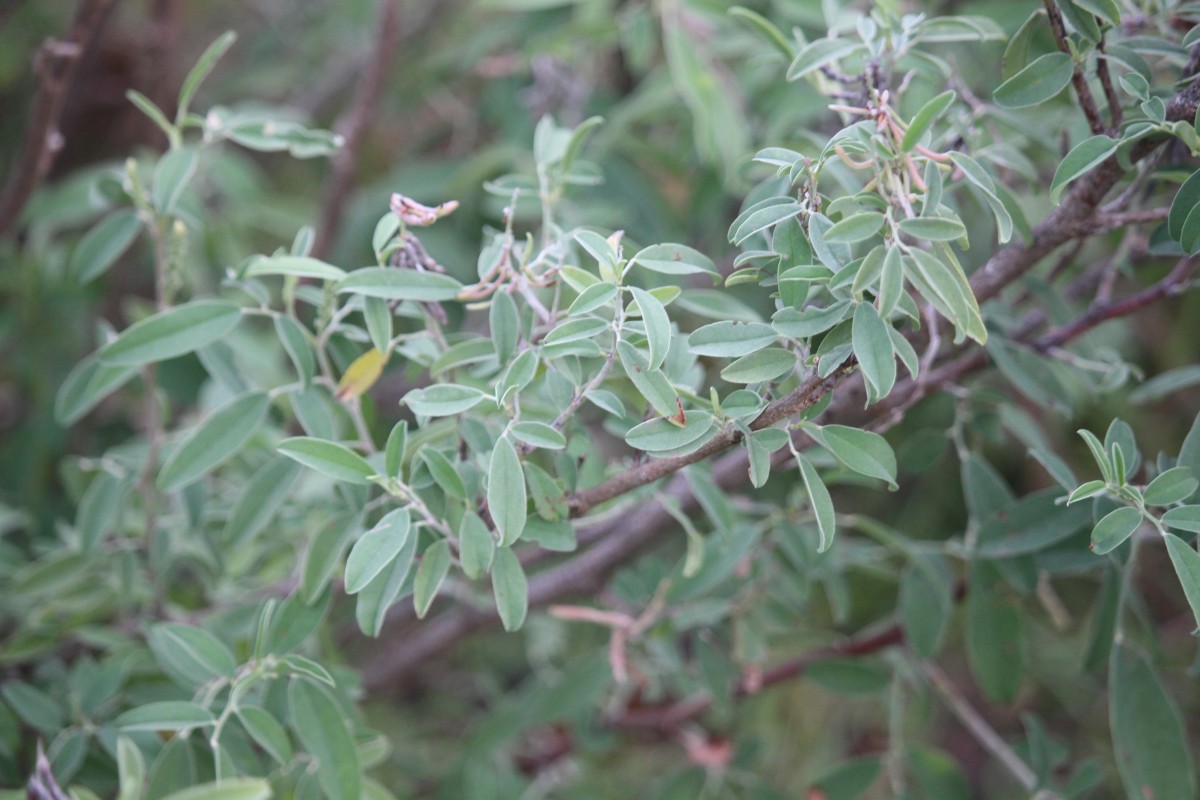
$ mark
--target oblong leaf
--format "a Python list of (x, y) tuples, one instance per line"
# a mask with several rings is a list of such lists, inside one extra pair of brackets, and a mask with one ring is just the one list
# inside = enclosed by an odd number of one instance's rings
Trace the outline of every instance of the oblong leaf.
[(1050, 194), (1051, 202), (1057, 205), (1062, 193), (1070, 182), (1082, 176), (1116, 152), (1119, 143), (1107, 135), (1096, 135), (1084, 140), (1071, 149), (1059, 164), (1052, 180)]
[(1129, 507), (1121, 507), (1110, 512), (1101, 519), (1094, 527), (1091, 536), (1091, 549), (1098, 554), (1105, 554), (1111, 551), (1128, 539), (1140, 525), (1142, 521), (1142, 514), (1137, 509)]
[(449, 571), (452, 557), (448, 540), (441, 539), (429, 546), (424, 552), (413, 582), (413, 597), (414, 609), (419, 619), (423, 619), (427, 613)]
[(277, 275), (322, 280), (338, 280), (346, 276), (345, 271), (324, 261), (306, 256), (286, 255), (280, 255), (256, 259), (246, 268), (245, 277), (277, 276)]
[(386, 514), (375, 527), (363, 534), (353, 546), (346, 561), (345, 572), (345, 593), (353, 595), (359, 592), (394, 560), (405, 546), (411, 533), (411, 517), (407, 508), (400, 508)]
[(211, 711), (195, 703), (180, 701), (162, 701), (139, 706), (121, 714), (113, 722), (114, 727), (126, 731), (168, 731), (214, 724), (215, 718)]
[(712, 260), (707, 256), (694, 249), (681, 244), (666, 243), (649, 246), (641, 250), (630, 260), (631, 264), (635, 264), (655, 272), (672, 275), (680, 275), (700, 273), (719, 274)]
[(174, 449), (159, 473), (156, 484), (161, 490), (170, 492), (183, 487), (197, 480), (235, 455), (259, 428), (265, 417), (270, 402), (267, 393), (247, 393), (235, 399), (213, 413), (192, 430), (182, 443)]
[(508, 547), (520, 537), (527, 519), (527, 503), (525, 479), (517, 453), (506, 437), (501, 437), (495, 444), (489, 464), (487, 494), (488, 508), (500, 538), (501, 547)]
[(931, 126), (935, 119), (945, 112), (953, 103), (956, 98), (956, 92), (951, 90), (938, 95), (930, 100), (915, 114), (906, 131), (901, 143), (901, 150), (909, 153), (918, 143)]
[(165, 360), (192, 352), (224, 337), (237, 325), (241, 318), (241, 311), (235, 304), (214, 300), (198, 300), (160, 312), (129, 327), (97, 353), (99, 360), (107, 365), (134, 366)]
[(528, 595), (527, 580), (521, 564), (511, 549), (502, 547), (496, 551), (492, 567), (492, 575), (493, 589), (497, 610), (506, 631), (517, 631), (523, 625), (528, 609)]
[(692, 332), (688, 337), (688, 348), (691, 353), (702, 356), (731, 357), (735, 358), (755, 352), (774, 343), (778, 336), (775, 330), (769, 326), (759, 323), (751, 323), (726, 320), (705, 325)]
[(1008, 108), (1020, 108), (1039, 104), (1058, 94), (1070, 83), (1073, 73), (1073, 63), (1070, 56), (1061, 52), (1047, 53), (1036, 59), (1009, 79), (1003, 82), (993, 93), (993, 99), (998, 105)]
[(88, 283), (105, 273), (112, 265), (131, 245), (142, 227), (136, 211), (126, 209), (117, 211), (104, 218), (85, 235), (73, 251), (69, 264), (69, 272), (81, 283)]
[(277, 446), (278, 451), (290, 458), (302, 464), (339, 480), (360, 484), (367, 484), (377, 471), (363, 458), (345, 446), (331, 441), (309, 437), (293, 437), (282, 441)]
[(367, 267), (350, 272), (336, 283), (337, 293), (350, 293), (393, 300), (407, 300), (427, 302), (453, 301), (462, 288), (462, 284), (451, 276), (440, 273), (419, 271), (412, 269), (381, 267)]
[(307, 752), (316, 759), (318, 780), (329, 800), (360, 800), (361, 773), (357, 748), (347, 722), (326, 688), (305, 679), (291, 680), (288, 696), (294, 730)]
[(456, 384), (437, 384), (426, 388), (411, 390), (402, 400), (414, 413), (424, 416), (436, 417), (460, 414), (470, 409), (488, 397), (485, 393), (472, 387)]

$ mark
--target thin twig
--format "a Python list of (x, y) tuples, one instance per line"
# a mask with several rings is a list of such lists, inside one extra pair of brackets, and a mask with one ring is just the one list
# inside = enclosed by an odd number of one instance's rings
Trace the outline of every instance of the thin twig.
[(0, 236), (14, 227), (31, 195), (45, 179), (64, 143), (58, 127), (66, 99), (83, 57), (96, 39), (115, 0), (82, 0), (66, 37), (60, 41), (49, 39), (42, 45), (34, 59), (34, 67), (38, 80), (37, 93), (18, 157), (0, 200)]
[(1096, 67), (1097, 76), (1104, 92), (1108, 106), (1111, 123), (1111, 130), (1116, 131), (1120, 129), (1123, 123), (1123, 109), (1119, 97), (1116, 92), (1107, 62), (1105, 37), (1102, 33), (1098, 46), (1099, 54)]
[[(1105, 126), (1080, 63), (1074, 63), (1072, 80), (1077, 97), (1093, 134), (1099, 134), (1105, 132)], [(1071, 55), (1064, 23), (1061, 13), (1054, 0), (1044, 0), (1044, 5), (1059, 49), (1066, 54)]]
[(1038, 779), (1032, 770), (999, 735), (983, 716), (979, 714), (938, 665), (931, 662), (924, 662), (922, 669), (935, 691), (954, 715), (967, 729), (1009, 772), (1026, 792), (1034, 792), (1038, 786)]
[(358, 162), (360, 150), (378, 106), (384, 82), (399, 39), (399, 12), (397, 0), (378, 0), (375, 28), (376, 36), (371, 55), (366, 62), (366, 73), (359, 84), (359, 89), (350, 108), (337, 125), (337, 131), (343, 138), (343, 143), (333, 160), (332, 172), (325, 193), (314, 239), (313, 255), (321, 259), (328, 255), (340, 226)]

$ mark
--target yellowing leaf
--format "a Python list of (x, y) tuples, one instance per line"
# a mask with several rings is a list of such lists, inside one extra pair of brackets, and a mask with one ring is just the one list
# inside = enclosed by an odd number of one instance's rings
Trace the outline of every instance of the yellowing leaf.
[(356, 359), (347, 369), (338, 384), (336, 395), (337, 400), (343, 402), (359, 397), (369, 389), (379, 378), (388, 359), (388, 354), (381, 352), (378, 348), (373, 348)]

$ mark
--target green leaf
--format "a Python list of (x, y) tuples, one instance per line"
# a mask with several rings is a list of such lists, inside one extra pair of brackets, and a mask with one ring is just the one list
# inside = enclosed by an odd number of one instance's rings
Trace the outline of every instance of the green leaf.
[(792, 351), (776, 347), (769, 347), (739, 358), (723, 369), (720, 374), (723, 379), (732, 383), (748, 384), (778, 379), (794, 370), (797, 360), (796, 355)]
[(1194, 764), (1180, 712), (1164, 688), (1149, 661), (1134, 645), (1122, 640), (1114, 645), (1110, 662), (1109, 681), (1109, 704), (1110, 726), (1118, 769), (1129, 797), (1158, 799), (1195, 797), (1197, 792)]
[(1002, 704), (1012, 703), (1019, 691), (1024, 670), (1025, 652), (1022, 643), (1024, 623), (1022, 614), (1013, 604), (1002, 599), (994, 579), (985, 579), (983, 574), (995, 574), (991, 567), (977, 566), (972, 570), (967, 599), (966, 639), (968, 661), (977, 684), (991, 701)]
[(415, 414), (432, 417), (451, 416), (465, 412), (489, 397), (487, 394), (472, 387), (455, 384), (436, 384), (425, 388), (410, 391), (402, 400)]
[(245, 278), (280, 275), (321, 280), (339, 280), (347, 275), (344, 270), (320, 260), (311, 257), (290, 255), (278, 255), (254, 260), (245, 271)]
[(325, 687), (305, 680), (291, 680), (288, 692), (289, 703), (294, 731), (307, 752), (316, 759), (318, 780), (329, 800), (359, 800), (361, 775), (356, 744), (349, 727), (338, 706)]
[[(493, 295), (489, 310), (489, 328), (491, 335), (491, 342), (495, 353), (502, 363), (508, 363), (515, 353), (520, 336), (520, 323), (516, 306), (509, 292), (499, 291)], [(614, 293), (615, 287), (608, 286)]]
[(1164, 537), (1167, 549), (1176, 573), (1192, 611), (1197, 624), (1196, 629), (1200, 629), (1200, 554), (1189, 544), (1179, 537), (1171, 533), (1166, 533)]
[(624, 341), (619, 341), (616, 346), (624, 370), (636, 389), (650, 404), (657, 414), (666, 417), (677, 413), (677, 394), (661, 370), (649, 370), (647, 361), (635, 348)]
[(147, 642), (155, 657), (167, 672), (183, 676), (197, 684), (207, 682), (215, 678), (231, 678), (237, 666), (234, 657), (227, 646), (211, 633), (201, 628), (177, 623), (164, 623), (153, 626), (148, 633)]
[(835, 61), (853, 54), (862, 49), (862, 45), (848, 39), (830, 39), (826, 38), (813, 41), (801, 49), (787, 70), (786, 79), (790, 81), (794, 81)]
[(1094, 527), (1091, 536), (1091, 550), (1099, 555), (1105, 554), (1111, 551), (1128, 539), (1141, 524), (1143, 519), (1141, 512), (1134, 508), (1128, 507), (1121, 507), (1110, 512), (1101, 519)]
[(960, 220), (941, 217), (924, 216), (924, 217), (907, 218), (900, 221), (899, 228), (903, 233), (918, 239), (933, 241), (954, 241), (966, 236), (966, 229)]
[(1170, 509), (1163, 514), (1162, 522), (1173, 529), (1191, 532), (1200, 532), (1200, 505), (1185, 505)]
[(275, 330), (296, 370), (303, 386), (307, 388), (315, 373), (316, 365), (314, 353), (302, 326), (296, 320), (289, 316), (277, 316), (274, 321)]
[(686, 424), (680, 425), (668, 419), (656, 418), (642, 423), (630, 429), (625, 435), (625, 442), (633, 448), (649, 452), (667, 451), (684, 447), (702, 438), (714, 425), (714, 417), (706, 412), (696, 410), (686, 412)]
[(299, 646), (319, 627), (330, 604), (332, 592), (326, 591), (319, 595), (313, 603), (306, 602), (302, 591), (295, 591), (285, 599), (271, 620), (268, 652), (279, 655), (285, 654)]
[(1200, 169), (1186, 179), (1177, 191), (1169, 209), (1167, 225), (1169, 234), (1174, 241), (1180, 241), (1183, 234), (1184, 223), (1193, 210), (1200, 204)]
[(419, 619), (423, 619), (427, 613), (449, 571), (451, 563), (451, 553), (449, 544), (444, 538), (430, 545), (424, 552), (414, 580), (413, 589), (413, 597), (414, 609)]
[[(999, 241), (1004, 244), (1010, 240), (1014, 224), (1012, 213), (1000, 198), (997, 187), (985, 170), (973, 158), (959, 151), (952, 151), (950, 155), (952, 160), (969, 182), (975, 185), (984, 196), (996, 219)], [(1005, 195), (1011, 198), (1011, 194)]]
[(1096, 135), (1084, 140), (1071, 149), (1060, 163), (1052, 180), (1050, 194), (1051, 202), (1057, 205), (1062, 193), (1070, 182), (1085, 174), (1116, 152), (1119, 142), (1105, 135)]
[(486, 573), (491, 567), (495, 550), (495, 545), (492, 535), (481, 518), (473, 512), (467, 512), (463, 516), (459, 529), (460, 562), (465, 574), (473, 580)]
[(265, 778), (227, 778), (217, 782), (212, 782), (190, 787), (171, 794), (161, 800), (267, 800), (273, 796), (270, 784)]
[(129, 327), (100, 350), (97, 356), (103, 364), (119, 366), (136, 366), (165, 360), (192, 352), (224, 337), (237, 325), (241, 318), (241, 309), (230, 303), (213, 300), (198, 300), (160, 312)]
[(888, 324), (879, 315), (874, 306), (869, 303), (862, 302), (857, 305), (853, 318), (852, 341), (855, 355), (866, 379), (868, 391), (868, 405), (887, 396), (893, 387), (897, 376), (895, 356)]
[(566, 445), (566, 440), (563, 434), (548, 424), (534, 421), (528, 421), (513, 424), (510, 431), (515, 438), (531, 446), (545, 449), (558, 450), (563, 449)]
[(412, 269), (384, 267), (366, 267), (347, 274), (336, 283), (337, 293), (350, 293), (381, 298), (387, 300), (407, 300), (425, 302), (436, 302), (454, 300), (462, 288), (462, 284), (451, 276), (441, 273), (417, 271)]
[(715, 276), (719, 274), (712, 260), (707, 256), (694, 249), (681, 244), (666, 243), (649, 246), (641, 250), (631, 259), (631, 263), (661, 274), (678, 275), (705, 273)]
[(618, 288), (614, 285), (607, 282), (590, 286), (583, 290), (567, 309), (567, 315), (571, 317), (586, 314), (610, 303), (617, 294)]
[(85, 284), (103, 275), (120, 256), (129, 248), (141, 229), (141, 223), (135, 210), (117, 210), (103, 219), (86, 234), (73, 251), (69, 264), (69, 271), (79, 283)]
[(955, 91), (947, 91), (933, 98), (923, 105), (914, 116), (907, 129), (901, 143), (901, 150), (908, 153), (920, 142), (935, 120), (950, 108), (957, 96)]
[(851, 302), (846, 300), (836, 302), (825, 308), (811, 307), (801, 310), (786, 308), (777, 311), (772, 318), (772, 327), (782, 336), (799, 339), (812, 337), (828, 330), (844, 320), (851, 308)]
[(495, 444), (489, 464), (487, 494), (488, 508), (499, 536), (501, 547), (507, 547), (518, 540), (525, 525), (527, 517), (527, 503), (525, 479), (517, 453), (506, 437), (501, 437)]
[(181, 123), (186, 115), (194, 95), (220, 58), (236, 41), (237, 35), (234, 31), (227, 31), (209, 45), (183, 81), (178, 99), (176, 121)]
[(883, 226), (885, 219), (883, 215), (877, 212), (863, 212), (842, 219), (824, 232), (824, 240), (829, 243), (847, 244), (866, 240), (875, 235)]
[(437, 484), (450, 496), (464, 500), (468, 499), (467, 490), (458, 470), (450, 460), (440, 451), (431, 447), (424, 447), (417, 451)]
[(1068, 506), (1078, 501), (1091, 498), (1103, 493), (1106, 491), (1107, 485), (1104, 481), (1098, 480), (1094, 480), (1085, 483), (1079, 486), (1074, 490), (1070, 494), (1067, 501)]
[(688, 337), (688, 348), (691, 353), (702, 356), (725, 357), (738, 357), (748, 355), (774, 343), (778, 336), (774, 329), (761, 323), (750, 323), (726, 320), (705, 325), (692, 332)]
[(273, 759), (281, 765), (287, 765), (291, 760), (293, 755), (290, 740), (281, 725), (270, 713), (259, 707), (238, 704), (236, 713), (243, 726), (254, 741)]
[(670, 320), (664, 307), (660, 301), (648, 292), (636, 287), (629, 288), (641, 312), (649, 347), (649, 369), (658, 369), (665, 359), (671, 343), (672, 335)]
[(215, 718), (209, 710), (195, 703), (180, 701), (161, 701), (147, 704), (134, 708), (118, 716), (112, 723), (115, 728), (125, 731), (171, 731), (194, 727), (207, 726), (215, 723)]
[(385, 469), (389, 477), (399, 477), (402, 469), (402, 462), (405, 451), (405, 446), (407, 438), (408, 424), (406, 420), (400, 420), (393, 426), (385, 445)]
[(362, 514), (344, 514), (326, 523), (316, 531), (306, 551), (301, 570), (300, 588), (305, 602), (310, 604), (315, 603), (329, 584), (347, 543), (358, 530)]
[(993, 99), (999, 105), (1006, 108), (1018, 108), (1036, 105), (1054, 97), (1070, 83), (1073, 73), (1073, 64), (1070, 56), (1061, 52), (1054, 52), (1039, 57), (994, 90)]
[(1149, 505), (1164, 506), (1183, 501), (1191, 497), (1200, 486), (1200, 482), (1193, 475), (1190, 469), (1186, 467), (1175, 467), (1160, 474), (1145, 489), (1143, 499)]
[(115, 476), (108, 472), (103, 471), (91, 481), (81, 498), (77, 511), (75, 526), (79, 536), (81, 550), (86, 553), (93, 553), (104, 535), (115, 528), (120, 519), (124, 504), (125, 495), (129, 487), (128, 482)]
[(604, 320), (590, 317), (569, 319), (557, 325), (547, 333), (543, 340), (546, 345), (565, 344), (594, 338), (609, 328), (609, 323)]
[(276, 448), (286, 456), (321, 473), (342, 481), (359, 484), (367, 484), (370, 478), (376, 475), (376, 470), (363, 458), (345, 446), (331, 441), (308, 437), (294, 437), (281, 441)]
[(8, 679), (0, 686), (0, 695), (14, 712), (28, 725), (45, 734), (55, 734), (62, 728), (67, 717), (66, 710), (59, 701), (37, 688), (20, 680)]
[(197, 166), (197, 152), (189, 147), (173, 147), (159, 159), (154, 172), (151, 195), (154, 207), (161, 215), (172, 215), (179, 199), (187, 185), (195, 174)]
[(263, 530), (287, 497), (290, 490), (300, 471), (299, 465), (290, 460), (276, 458), (263, 465), (246, 483), (227, 519), (222, 537), (223, 541), (235, 545), (249, 540)]
[(905, 634), (905, 642), (922, 658), (932, 658), (936, 656), (947, 630), (953, 608), (953, 591), (951, 574), (945, 559), (939, 556), (916, 556), (906, 567), (901, 577), (897, 601), (897, 609)]
[(55, 396), (54, 409), (55, 420), (64, 426), (72, 425), (88, 413), (100, 402), (130, 380), (138, 371), (136, 366), (117, 366), (101, 363), (94, 354), (77, 363), (67, 375)]
[(267, 393), (245, 393), (214, 412), (189, 433), (187, 437), (172, 452), (160, 471), (156, 482), (159, 489), (166, 492), (177, 490), (199, 479), (235, 455), (261, 426), (270, 404)]
[(819, 540), (818, 552), (825, 552), (831, 545), (836, 533), (836, 514), (828, 491), (811, 462), (802, 455), (798, 455), (797, 459), (802, 475), (810, 506), (814, 512), (819, 533)]
[(902, 262), (906, 276), (924, 298), (935, 306), (940, 314), (953, 323), (957, 331), (956, 342), (966, 335), (983, 345), (987, 340), (987, 333), (977, 301), (963, 272), (957, 263), (950, 264), (923, 250), (913, 249), (910, 257), (903, 258)]
[(411, 518), (407, 508), (399, 508), (388, 513), (375, 526), (356, 541), (347, 558), (345, 569), (345, 592), (350, 595), (357, 594), (374, 578), (391, 564), (407, 543), (411, 533)]
[(408, 542), (401, 552), (388, 567), (379, 573), (356, 597), (355, 616), (360, 629), (369, 636), (376, 637), (380, 634), (389, 608), (397, 601), (408, 582), (416, 552), (419, 536), (409, 536)]
[(805, 426), (806, 431), (846, 467), (859, 474), (884, 480), (892, 488), (896, 487), (897, 464), (895, 455), (890, 445), (882, 436), (862, 429), (839, 425), (818, 426)]
[(117, 759), (120, 790), (115, 800), (140, 800), (144, 792), (144, 785), (146, 777), (146, 767), (144, 758), (140, 748), (128, 737), (120, 735), (117, 739)]
[(492, 568), (492, 581), (496, 606), (505, 630), (510, 632), (521, 629), (528, 611), (527, 580), (523, 569), (513, 550), (503, 546), (495, 552)]

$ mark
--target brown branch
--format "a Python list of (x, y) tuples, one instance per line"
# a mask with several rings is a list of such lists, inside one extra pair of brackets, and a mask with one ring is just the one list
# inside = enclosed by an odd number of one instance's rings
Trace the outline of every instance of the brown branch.
[(343, 143), (333, 160), (332, 172), (324, 196), (316, 228), (313, 255), (320, 259), (328, 255), (341, 224), (362, 145), (378, 106), (385, 78), (397, 47), (400, 26), (398, 0), (378, 0), (375, 24), (376, 38), (356, 95), (349, 109), (336, 126), (338, 132), (343, 138)]
[(1111, 124), (1111, 130), (1115, 131), (1119, 130), (1123, 123), (1123, 111), (1120, 99), (1116, 92), (1107, 62), (1105, 38), (1102, 34), (1098, 46), (1100, 54), (1097, 59), (1096, 72), (1107, 102)]
[[(1105, 132), (1105, 127), (1080, 63), (1074, 63), (1072, 80), (1077, 97), (1093, 134), (1099, 134)], [(1054, 0), (1043, 0), (1058, 48), (1065, 54), (1071, 55), (1064, 23), (1061, 13)]]
[(109, 12), (117, 0), (82, 0), (66, 37), (61, 41), (49, 39), (41, 46), (34, 58), (34, 68), (38, 82), (37, 91), (18, 157), (0, 200), (0, 235), (6, 233), (15, 225), (31, 195), (45, 179), (63, 145), (63, 138), (58, 128), (67, 96), (73, 84), (80, 62), (98, 35)]

